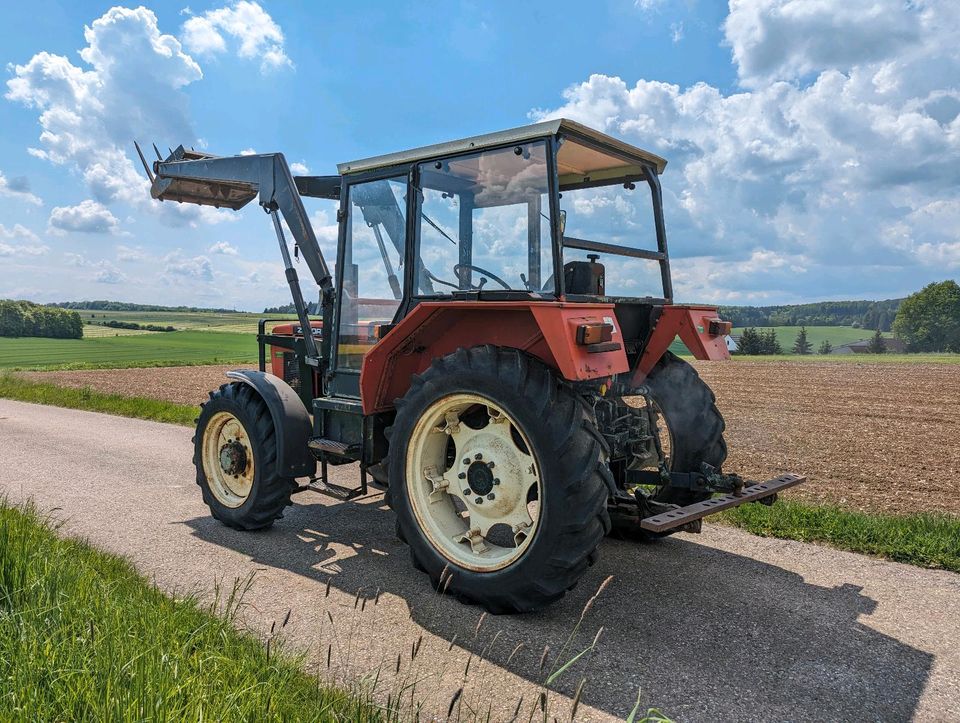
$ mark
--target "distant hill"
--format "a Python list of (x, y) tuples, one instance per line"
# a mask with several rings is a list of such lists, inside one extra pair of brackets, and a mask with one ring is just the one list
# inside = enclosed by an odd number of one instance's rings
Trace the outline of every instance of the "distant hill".
[(194, 312), (217, 313), (239, 313), (236, 309), (208, 308), (185, 306), (166, 306), (102, 300), (93, 300), (91, 301), (61, 302), (52, 303), (46, 305), (68, 309), (77, 309), (101, 311), (124, 311), (147, 312)]
[(903, 299), (892, 299), (880, 301), (830, 301), (791, 305), (763, 306), (719, 306), (721, 318), (732, 322), (736, 328), (752, 327), (809, 326), (857, 326), (864, 329), (890, 331), (899, 306)]

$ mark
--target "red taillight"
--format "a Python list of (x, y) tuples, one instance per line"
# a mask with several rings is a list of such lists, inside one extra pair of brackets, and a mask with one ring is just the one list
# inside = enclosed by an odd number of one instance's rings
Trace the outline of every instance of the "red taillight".
[(579, 345), (590, 345), (607, 342), (611, 341), (614, 328), (612, 324), (606, 323), (591, 323), (589, 324), (582, 324), (577, 327), (576, 340)]

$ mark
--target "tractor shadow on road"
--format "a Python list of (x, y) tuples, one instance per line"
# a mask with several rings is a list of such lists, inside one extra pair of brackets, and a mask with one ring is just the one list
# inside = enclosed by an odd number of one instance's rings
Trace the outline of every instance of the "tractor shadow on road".
[[(424, 575), (413, 570), (406, 547), (395, 538), (393, 514), (382, 503), (382, 498), (338, 505), (321, 504), (313, 494), (301, 498), (269, 532), (240, 534), (206, 517), (185, 521), (197, 538), (238, 551), (257, 563), (303, 576), (359, 597), (372, 598), (377, 592), (402, 598), (413, 611), (412, 619), (429, 632), (477, 654), (535, 684), (543, 682), (538, 663), (545, 643), (555, 652), (568, 637), (586, 602), (608, 574), (616, 577), (589, 613), (572, 652), (586, 648), (601, 625), (606, 630), (589, 667), (575, 667), (552, 687), (572, 696), (581, 676), (588, 679), (583, 701), (614, 716), (625, 717), (642, 688), (642, 707), (657, 706), (680, 721), (737, 718), (751, 720), (906, 720), (912, 717), (932, 665), (932, 656), (863, 625), (858, 617), (871, 613), (877, 604), (850, 583), (831, 588), (808, 584), (794, 572), (697, 543), (686, 535), (645, 544), (607, 540), (602, 547), (600, 560), (567, 596), (546, 610), (524, 615), (487, 617), (482, 635), (473, 636), (481, 611), (448, 598), (439, 598)], [(370, 635), (377, 635), (375, 615), (370, 617)], [(521, 641), (526, 648), (507, 660)], [(499, 630), (496, 644), (484, 650)], [(319, 596), (317, 610), (326, 602)]]

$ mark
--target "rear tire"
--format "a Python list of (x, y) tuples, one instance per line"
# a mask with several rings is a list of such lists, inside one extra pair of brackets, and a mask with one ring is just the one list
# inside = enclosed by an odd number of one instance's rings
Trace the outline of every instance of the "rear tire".
[[(276, 433), (272, 417), (265, 402), (249, 385), (237, 382), (220, 386), (202, 406), (194, 438), (194, 462), (196, 469), (196, 480), (213, 517), (234, 529), (253, 530), (269, 527), (281, 516), (286, 506), (290, 505), (295, 481), (278, 473)], [(227, 468), (221, 460), (226, 459)]]
[[(469, 602), (478, 603), (494, 613), (524, 612), (553, 603), (575, 584), (595, 558), (596, 548), (610, 527), (606, 503), (612, 481), (606, 462), (606, 449), (596, 428), (592, 411), (571, 388), (542, 363), (515, 350), (484, 346), (458, 351), (436, 360), (422, 375), (414, 376), (408, 393), (396, 403), (397, 412), (394, 424), (387, 432), (390, 443), (388, 500), (397, 515), (399, 538), (409, 545), (414, 566), (426, 572), (435, 586)], [(447, 540), (457, 540), (458, 524), (467, 530), (484, 527), (483, 515), (490, 515), (513, 486), (526, 492), (521, 503), (503, 513), (506, 520), (519, 509), (535, 507), (537, 519), (531, 514), (530, 534), (515, 533), (513, 550), (484, 539), (461, 540), (462, 552)], [(497, 501), (476, 503), (473, 487), (485, 481), (473, 462), (494, 460), (496, 473), (503, 478), (501, 486), (493, 487)], [(433, 477), (441, 476), (454, 486), (450, 492), (436, 493), (425, 470), (431, 466), (438, 467)], [(407, 471), (424, 466), (424, 474), (407, 479)], [(450, 518), (446, 505), (465, 508)], [(468, 430), (447, 431), (459, 420)], [(491, 437), (489, 448), (476, 440)], [(446, 445), (444, 454), (438, 456), (439, 444)], [(434, 450), (432, 458), (423, 451), (428, 447)], [(511, 438), (519, 452), (509, 449)]]
[[(716, 405), (715, 395), (692, 366), (672, 353), (667, 351), (645, 381), (653, 399), (661, 410), (670, 435), (670, 470), (676, 472), (700, 472), (703, 462), (719, 470), (727, 457), (727, 449), (723, 434), (726, 425)], [(712, 494), (662, 486), (653, 497), (655, 501), (683, 506), (708, 499)]]

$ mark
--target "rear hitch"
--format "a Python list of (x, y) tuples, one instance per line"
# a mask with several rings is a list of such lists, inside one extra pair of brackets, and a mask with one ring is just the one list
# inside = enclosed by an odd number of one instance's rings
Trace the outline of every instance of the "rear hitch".
[(673, 530), (699, 520), (708, 515), (738, 506), (747, 502), (760, 501), (766, 504), (772, 504), (772, 500), (766, 501), (779, 491), (805, 482), (807, 478), (794, 474), (785, 474), (774, 479), (760, 483), (754, 483), (742, 489), (737, 493), (733, 492), (681, 507), (677, 507), (665, 512), (641, 519), (640, 526), (645, 530), (657, 533)]

